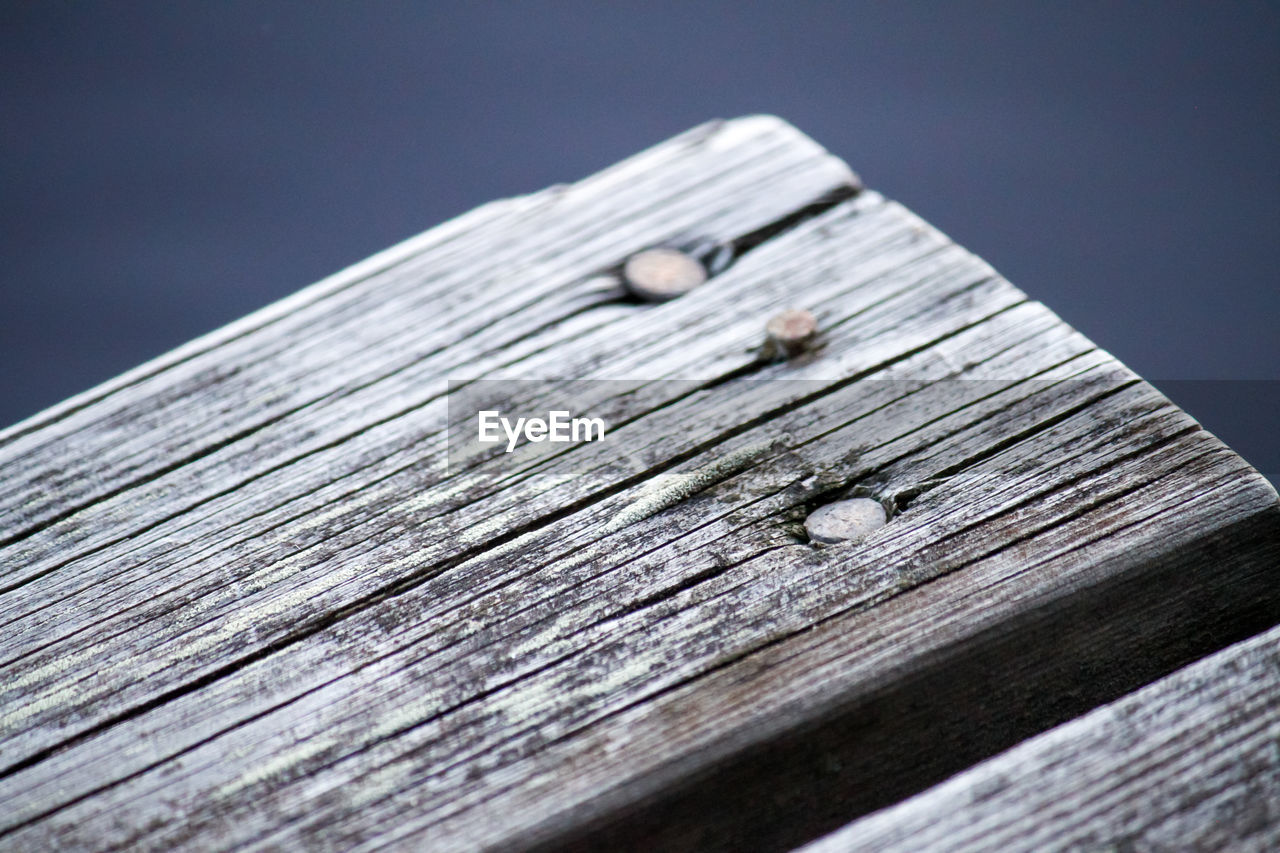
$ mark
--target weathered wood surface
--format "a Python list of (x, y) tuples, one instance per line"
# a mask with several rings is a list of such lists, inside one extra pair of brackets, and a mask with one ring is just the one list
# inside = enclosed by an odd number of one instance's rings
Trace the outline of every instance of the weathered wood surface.
[[(1240, 459), (1121, 365), (910, 212), (857, 185), (847, 167), (781, 121), (753, 118), (701, 127), (581, 183), (486, 206), (0, 434), (0, 844), (15, 849), (502, 847), (542, 844), (778, 848), (812, 839), (1280, 619), (1277, 494)], [(447, 378), (600, 377), (631, 382), (635, 392), (609, 402), (644, 462), (621, 465), (606, 441), (518, 465), (503, 457), (446, 469)], [(692, 294), (659, 306), (622, 299), (615, 273), (631, 253), (653, 245), (707, 240), (733, 247), (734, 263)], [(859, 546), (814, 548), (794, 533), (808, 508), (857, 491), (898, 508), (890, 522)], [(827, 340), (815, 358), (763, 364), (755, 353), (771, 313), (799, 304), (820, 316)], [(692, 379), (724, 397), (676, 392), (664, 379)], [(805, 380), (743, 391), (730, 378)]]
[(803, 849), (808, 853), (847, 851), (1020, 851), (1069, 850), (1280, 850), (1280, 629), (1274, 629), (1207, 658), (1118, 701), (1024, 743), (902, 803), (863, 819)]

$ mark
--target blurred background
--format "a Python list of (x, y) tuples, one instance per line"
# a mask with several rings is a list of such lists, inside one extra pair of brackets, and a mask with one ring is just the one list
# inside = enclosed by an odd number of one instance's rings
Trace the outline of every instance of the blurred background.
[(1273, 3), (843, 3), (784, 2), (503, 3), (147, 2), (85, 4), (49, 1), (0, 4), (0, 428), (482, 202), (576, 179), (705, 120), (765, 111), (784, 117), (850, 163), (869, 186), (907, 204), (1160, 387), (1275, 481), (1280, 469), (1280, 82), (1280, 5)]

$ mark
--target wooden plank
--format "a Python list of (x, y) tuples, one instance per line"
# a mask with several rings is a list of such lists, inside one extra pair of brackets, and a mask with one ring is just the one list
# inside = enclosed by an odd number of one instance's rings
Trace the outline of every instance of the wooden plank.
[[(702, 127), (579, 184), (488, 206), (2, 434), (0, 646), (0, 842), (24, 847), (456, 846), (622, 842), (686, 847), (783, 846), (812, 838), (1280, 619), (1275, 570), (1280, 531), (1275, 490), (1162, 396), (910, 211), (858, 186), (849, 169), (781, 121), (759, 117)], [(512, 397), (536, 412), (565, 390), (548, 376), (607, 380), (586, 393), (620, 425), (614, 440), (553, 453), (447, 466), (448, 380), (510, 380)], [(616, 273), (628, 255), (653, 244), (728, 245), (734, 262), (700, 289), (662, 306), (625, 300)], [(878, 496), (895, 516), (860, 545), (817, 549), (795, 534), (807, 511), (840, 495)], [(757, 358), (766, 319), (798, 301), (821, 317), (826, 342), (812, 357), (779, 364)]]
[(804, 848), (809, 853), (844, 851), (1035, 851), (1052, 849), (1269, 850), (1280, 848), (1280, 686), (1280, 631), (1279, 627), (1206, 658), (1128, 696), (1030, 740), (900, 804), (860, 820)]

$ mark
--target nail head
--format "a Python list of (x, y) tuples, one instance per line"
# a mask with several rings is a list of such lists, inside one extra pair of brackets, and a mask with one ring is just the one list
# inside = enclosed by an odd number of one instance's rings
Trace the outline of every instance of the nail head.
[(793, 357), (805, 351), (816, 336), (817, 330), (817, 320), (811, 312), (801, 309), (788, 309), (772, 317), (765, 326), (769, 347), (774, 355)]
[(880, 502), (869, 498), (855, 498), (836, 502), (820, 507), (805, 519), (805, 528), (811, 542), (819, 544), (833, 544), (844, 542), (855, 544), (886, 523), (888, 516)]
[(705, 282), (707, 278), (707, 271), (700, 262), (684, 252), (667, 248), (656, 248), (638, 252), (627, 260), (623, 272), (625, 283), (629, 291), (638, 298), (648, 301), (659, 302), (677, 298)]

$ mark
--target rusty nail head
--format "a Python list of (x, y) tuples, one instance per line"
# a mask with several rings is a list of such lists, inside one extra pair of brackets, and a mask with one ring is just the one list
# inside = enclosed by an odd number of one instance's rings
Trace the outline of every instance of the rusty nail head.
[(793, 357), (803, 352), (813, 340), (817, 331), (817, 320), (811, 312), (801, 309), (788, 309), (774, 316), (766, 325), (766, 331), (769, 347), (775, 355)]
[(804, 523), (810, 541), (817, 544), (833, 544), (844, 542), (855, 544), (862, 541), (872, 532), (887, 523), (887, 514), (880, 502), (869, 498), (855, 498), (835, 502), (821, 507), (809, 514)]
[(638, 252), (627, 260), (623, 272), (626, 286), (633, 295), (645, 301), (658, 302), (674, 299), (704, 283), (707, 278), (707, 271), (699, 261), (681, 251), (667, 248), (655, 248)]

